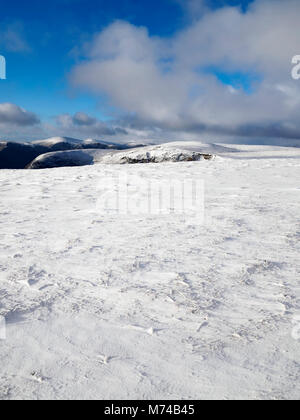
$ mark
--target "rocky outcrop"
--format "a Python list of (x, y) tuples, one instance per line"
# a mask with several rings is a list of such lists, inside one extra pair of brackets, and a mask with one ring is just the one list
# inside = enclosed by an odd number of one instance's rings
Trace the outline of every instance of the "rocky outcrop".
[(210, 160), (214, 157), (212, 155), (196, 153), (188, 154), (181, 153), (170, 156), (165, 155), (164, 157), (159, 156), (151, 156), (151, 154), (145, 156), (141, 155), (136, 157), (125, 156), (120, 159), (120, 164), (127, 164), (150, 163), (173, 162), (188, 162), (204, 160)]
[(162, 144), (164, 145), (145, 147), (140, 149), (136, 149), (128, 151), (111, 153), (103, 156), (102, 163), (128, 164), (151, 163), (174, 162), (190, 162), (204, 160), (210, 160), (214, 158), (214, 155), (210, 153), (179, 148), (175, 147), (171, 144)]

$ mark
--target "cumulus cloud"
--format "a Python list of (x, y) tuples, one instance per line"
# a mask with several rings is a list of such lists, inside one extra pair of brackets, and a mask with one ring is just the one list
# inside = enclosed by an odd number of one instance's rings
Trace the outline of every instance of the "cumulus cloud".
[(25, 127), (33, 126), (39, 124), (40, 120), (35, 114), (24, 109), (14, 104), (10, 103), (0, 103), (0, 125), (6, 127), (10, 126)]
[[(74, 68), (71, 75), (73, 85), (87, 89), (95, 94), (107, 94), (113, 105), (123, 110), (126, 123), (132, 128), (151, 127), (155, 129), (182, 132), (205, 132), (230, 134), (239, 136), (286, 137), (300, 137), (300, 84), (291, 78), (291, 58), (299, 52), (300, 34), (298, 27), (298, 17), (300, 13), (300, 2), (296, 0), (256, 0), (244, 14), (239, 7), (225, 7), (221, 9), (207, 11), (183, 30), (170, 38), (151, 37), (146, 28), (137, 27), (126, 22), (115, 22), (96, 36), (85, 49), (86, 59)], [(217, 71), (229, 74), (240, 74), (255, 80), (251, 92), (222, 81), (217, 76)], [(190, 7), (197, 3), (191, 0)]]
[(106, 123), (88, 115), (82, 112), (78, 112), (74, 115), (66, 114), (62, 114), (56, 117), (56, 122), (58, 130), (65, 135), (72, 135), (82, 137), (97, 137), (123, 135), (127, 135), (127, 131), (123, 128), (119, 127), (113, 123)]
[(84, 126), (93, 126), (97, 124), (97, 120), (94, 118), (82, 112), (78, 112), (73, 116), (72, 120), (75, 125)]

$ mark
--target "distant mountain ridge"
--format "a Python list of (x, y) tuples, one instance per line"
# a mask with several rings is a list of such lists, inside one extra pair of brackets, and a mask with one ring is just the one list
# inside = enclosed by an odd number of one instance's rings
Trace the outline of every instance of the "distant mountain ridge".
[(90, 149), (98, 149), (105, 150), (109, 149), (114, 150), (124, 150), (144, 146), (139, 144), (131, 143), (120, 144), (116, 143), (97, 140), (92, 139), (80, 140), (67, 137), (55, 137), (47, 139), (35, 141), (31, 143), (19, 143), (11, 141), (0, 141), (0, 169), (24, 169), (34, 160), (40, 155), (53, 152)]

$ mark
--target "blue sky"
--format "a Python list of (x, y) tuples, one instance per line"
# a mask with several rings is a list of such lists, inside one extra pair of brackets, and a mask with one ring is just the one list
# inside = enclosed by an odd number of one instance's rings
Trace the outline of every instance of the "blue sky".
[(71, 51), (94, 33), (99, 31), (116, 19), (126, 20), (138, 25), (146, 25), (151, 33), (165, 36), (176, 30), (182, 22), (182, 9), (170, 0), (145, 1), (115, 0), (111, 1), (95, 0), (55, 0), (50, 2), (37, 0), (31, 0), (27, 2), (19, 1), (4, 2), (1, 6), (1, 15), (6, 17), (1, 22), (5, 25), (16, 24), (21, 36), (25, 37), (28, 50), (13, 52), (3, 46), (0, 53), (6, 56), (7, 64), (7, 81), (0, 84), (1, 96), (5, 101), (14, 102), (35, 112), (39, 112), (43, 119), (64, 112), (70, 112), (83, 111), (103, 116), (97, 105), (98, 100), (89, 95), (80, 94), (69, 90), (66, 78), (69, 70), (77, 59)]
[[(34, 112), (38, 112), (41, 117), (46, 119), (63, 112), (69, 112), (84, 111), (96, 116), (107, 117), (105, 110), (105, 102), (101, 105), (98, 98), (70, 90), (67, 81), (68, 72), (76, 60), (74, 49), (94, 33), (98, 32), (115, 20), (123, 20), (138, 26), (145, 26), (149, 30), (149, 34), (168, 37), (188, 24), (188, 19), (182, 6), (174, 0), (72, 0), (54, 0), (50, 1), (30, 0), (26, 2), (22, 0), (12, 0), (1, 5), (1, 27), (14, 27), (25, 40), (24, 50), (12, 51), (4, 45), (0, 46), (1, 54), (5, 56), (7, 61), (7, 81), (0, 84), (1, 101), (14, 102)], [(212, 0), (207, 2), (210, 7), (214, 9), (230, 5), (240, 6), (245, 10), (250, 0)]]
[[(73, 115), (80, 111), (105, 122), (116, 117), (116, 110), (119, 119), (121, 113), (135, 117), (136, 109), (119, 98), (115, 99), (112, 89), (100, 88), (91, 88), (86, 82), (70, 83), (70, 77), (75, 67), (91, 58), (85, 50), (92, 47), (94, 37), (100, 34), (118, 20), (132, 25), (138, 36), (138, 28), (143, 27), (147, 28), (147, 36), (152, 43), (157, 39), (174, 42), (183, 34), (196, 26), (198, 22), (205, 21), (210, 15), (219, 20), (218, 11), (224, 14), (224, 22), (228, 15), (225, 11), (228, 6), (236, 7), (238, 17), (250, 15), (249, 8), (255, 3), (265, 3), (266, 0), (194, 0), (110, 0), (54, 0), (50, 1), (30, 0), (25, 2), (20, 0), (12, 0), (1, 5), (0, 31), (0, 54), (5, 56), (7, 63), (7, 80), (0, 82), (0, 103), (12, 103), (38, 115), (43, 123), (54, 124), (54, 117), (65, 114)], [(204, 74), (209, 73), (217, 83), (227, 87), (232, 87), (234, 91), (241, 91), (246, 96), (251, 96), (266, 76), (254, 59), (250, 64), (231, 62), (227, 55), (223, 60), (200, 63), (205, 69)], [(200, 87), (193, 81), (194, 92), (203, 91), (204, 81)], [(147, 116), (143, 115), (139, 121), (139, 125), (148, 124)], [(294, 0), (287, 0), (288, 3), (294, 4)], [(168, 55), (162, 59), (169, 60)]]

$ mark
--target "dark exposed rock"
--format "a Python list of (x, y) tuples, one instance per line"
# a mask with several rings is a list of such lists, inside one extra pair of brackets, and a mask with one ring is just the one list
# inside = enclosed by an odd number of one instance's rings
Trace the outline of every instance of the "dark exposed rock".
[(151, 163), (160, 163), (164, 161), (167, 162), (167, 161), (172, 162), (187, 162), (198, 161), (202, 159), (207, 160), (211, 160), (213, 159), (213, 155), (207, 154), (193, 153), (193, 154), (189, 156), (182, 154), (179, 155), (174, 157), (175, 156), (165, 157), (163, 158), (155, 156), (144, 157), (138, 158), (134, 158), (129, 156), (125, 156), (121, 158), (120, 163), (127, 164)]

